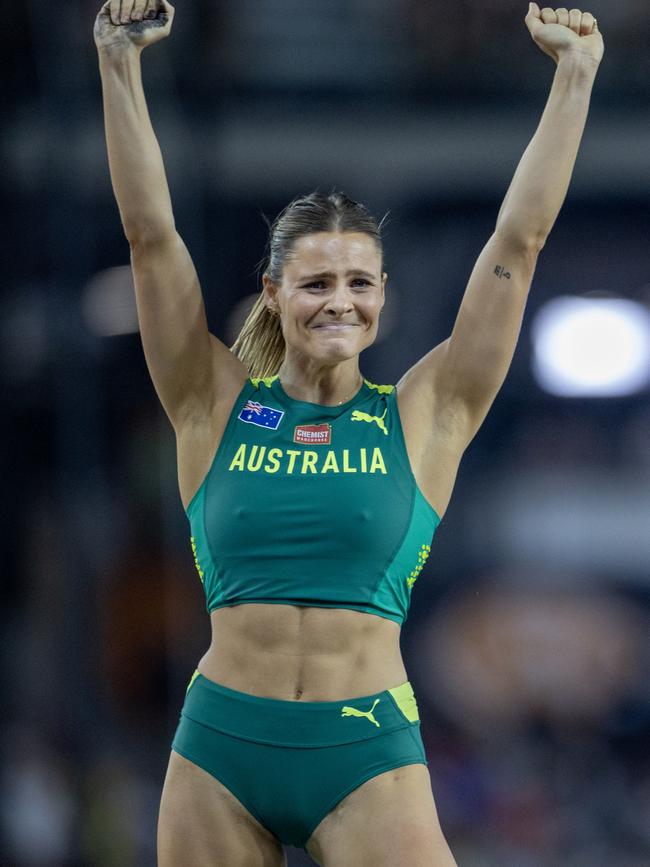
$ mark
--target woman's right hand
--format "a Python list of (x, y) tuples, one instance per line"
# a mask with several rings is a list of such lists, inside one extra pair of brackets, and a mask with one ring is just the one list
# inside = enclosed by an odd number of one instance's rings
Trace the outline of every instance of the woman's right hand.
[(98, 13), (94, 26), (94, 38), (97, 49), (128, 50), (135, 46), (140, 50), (170, 35), (175, 9), (167, 0), (107, 0)]

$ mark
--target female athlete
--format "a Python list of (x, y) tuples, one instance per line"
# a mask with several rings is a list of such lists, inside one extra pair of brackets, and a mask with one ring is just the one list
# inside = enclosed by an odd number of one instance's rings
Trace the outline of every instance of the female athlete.
[(143, 349), (154, 386), (176, 434), (180, 496), (191, 525), (191, 542), (212, 623), (212, 642), (189, 682), (163, 788), (158, 825), (158, 854), (160, 867), (277, 867), (286, 863), (283, 844), (301, 847), (325, 867), (441, 867), (455, 864), (438, 822), (419, 726), (418, 708), (400, 654), (400, 629), (435, 530), (448, 505), (460, 458), (482, 423), (510, 366), (535, 265), (565, 198), (587, 116), (592, 86), (604, 50), (595, 17), (576, 9), (530, 7), (524, 21), (534, 41), (556, 64), (552, 87), (539, 127), (520, 161), (491, 235), (473, 268), (451, 335), (405, 372), (396, 386), (371, 384), (360, 372), (359, 355), (374, 342), (385, 297), (381, 228), (362, 205), (339, 193), (306, 195), (292, 201), (272, 224), (262, 289), (235, 344), (230, 349), (208, 331), (201, 289), (192, 260), (176, 229), (161, 153), (150, 122), (141, 79), (140, 52), (170, 34), (175, 9), (165, 0), (111, 0), (102, 6), (95, 23), (111, 178), (131, 256)]

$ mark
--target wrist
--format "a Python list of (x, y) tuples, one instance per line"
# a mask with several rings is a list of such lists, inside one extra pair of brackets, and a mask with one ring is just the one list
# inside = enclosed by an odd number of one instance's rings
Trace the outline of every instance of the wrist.
[(558, 68), (568, 69), (579, 74), (595, 76), (599, 66), (600, 61), (590, 53), (578, 48), (572, 48), (566, 50), (561, 54), (557, 63)]
[(133, 42), (117, 39), (113, 42), (108, 44), (103, 44), (97, 47), (98, 55), (100, 63), (114, 64), (116, 65), (132, 58), (139, 58), (142, 50), (142, 46), (137, 46)]

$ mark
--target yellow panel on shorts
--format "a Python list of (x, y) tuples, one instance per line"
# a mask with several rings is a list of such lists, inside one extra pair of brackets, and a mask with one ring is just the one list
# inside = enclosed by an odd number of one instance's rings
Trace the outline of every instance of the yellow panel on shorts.
[(399, 686), (388, 690), (406, 719), (410, 722), (414, 722), (419, 721), (419, 714), (417, 704), (411, 684), (407, 681)]
[(200, 673), (198, 669), (196, 669), (193, 674), (189, 682), (188, 686), (186, 690), (186, 695), (187, 693), (194, 682), (194, 681), (199, 674)]

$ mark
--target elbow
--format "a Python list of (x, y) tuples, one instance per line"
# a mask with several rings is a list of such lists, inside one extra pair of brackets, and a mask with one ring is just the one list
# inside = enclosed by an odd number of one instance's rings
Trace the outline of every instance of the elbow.
[(146, 229), (141, 227), (125, 232), (129, 245), (132, 250), (136, 248), (149, 247), (153, 245), (158, 244), (176, 235), (176, 229), (174, 224), (161, 225), (157, 226), (148, 226)]
[(534, 250), (536, 254), (540, 252), (545, 245), (548, 236), (545, 232), (544, 234), (536, 236), (535, 238), (531, 239), (528, 245), (530, 249)]
[(518, 249), (529, 253), (536, 256), (544, 247), (549, 233), (531, 231), (516, 225), (498, 224), (495, 230), (495, 235)]

